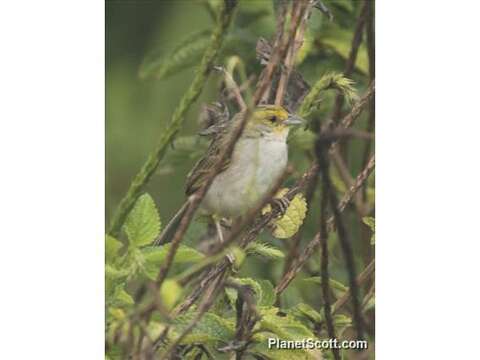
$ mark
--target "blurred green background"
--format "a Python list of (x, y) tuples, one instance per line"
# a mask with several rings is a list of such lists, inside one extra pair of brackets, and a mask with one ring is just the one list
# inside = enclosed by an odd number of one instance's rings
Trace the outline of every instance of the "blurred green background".
[[(194, 67), (185, 65), (173, 75), (159, 79), (154, 77), (140, 78), (140, 68), (146, 57), (167, 62), (178, 43), (192, 34), (212, 27), (213, 22), (209, 9), (215, 6), (215, 1), (106, 1), (106, 220), (108, 224), (117, 204), (128, 188), (130, 182), (150, 152), (181, 97), (192, 80)], [(359, 0), (323, 1), (335, 17), (331, 21), (319, 11), (315, 11), (310, 20), (303, 54), (299, 60), (297, 69), (311, 85), (327, 72), (343, 72), (350, 48), (356, 21), (362, 4)], [(244, 0), (239, 3), (235, 20), (219, 64), (225, 64), (231, 56), (237, 55), (245, 62), (247, 74), (258, 74), (261, 68), (255, 59), (255, 43), (260, 35), (270, 40), (275, 29), (272, 0)], [(184, 201), (184, 180), (195, 159), (187, 158), (173, 166), (165, 159), (146, 189), (156, 201), (163, 224), (167, 223), (172, 215)], [(344, 215), (356, 255), (357, 271), (362, 270), (373, 255), (368, 228), (359, 220), (353, 208), (348, 208)], [(193, 135), (198, 129), (198, 115), (201, 104), (216, 100), (220, 79), (219, 75), (212, 75), (200, 98), (188, 112), (186, 124), (180, 135)], [(281, 261), (266, 264), (259, 260), (249, 259), (249, 265), (244, 267), (244, 275), (270, 279), (276, 284), (283, 269)], [(352, 77), (360, 95), (369, 83), (367, 49), (363, 39)], [(285, 302), (293, 304), (301, 297), (318, 306), (318, 291), (312, 291), (311, 284), (302, 284), (300, 276), (285, 293)], [(361, 169), (365, 145), (363, 141), (352, 141), (345, 154), (352, 177), (356, 176)], [(334, 233), (330, 239), (332, 252), (331, 259), (331, 275), (335, 279), (348, 283), (344, 263)], [(309, 241), (318, 229), (318, 205), (320, 201), (317, 192), (304, 231), (303, 244)], [(311, 161), (305, 154), (305, 149), (290, 147), (290, 161), (295, 165), (297, 178)], [(330, 93), (324, 100), (314, 119), (323, 119), (331, 114), (335, 93)], [(309, 263), (309, 271), (314, 275), (319, 269), (319, 256), (314, 256)], [(366, 111), (355, 125), (360, 129), (365, 129), (368, 116)], [(282, 242), (264, 233), (265, 239), (283, 249)], [(343, 190), (337, 175), (333, 173), (341, 197)], [(370, 201), (373, 209), (373, 176), (371, 176)], [(195, 54), (187, 57), (195, 63)], [(349, 111), (345, 105), (344, 112)]]

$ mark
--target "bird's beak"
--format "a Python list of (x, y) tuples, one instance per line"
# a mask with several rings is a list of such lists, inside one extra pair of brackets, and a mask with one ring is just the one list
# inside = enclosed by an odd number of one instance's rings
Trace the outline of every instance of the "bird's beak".
[(304, 123), (304, 120), (300, 117), (296, 115), (292, 114), (290, 114), (287, 119), (287, 120), (284, 121), (284, 124), (291, 126), (292, 125), (300, 125)]

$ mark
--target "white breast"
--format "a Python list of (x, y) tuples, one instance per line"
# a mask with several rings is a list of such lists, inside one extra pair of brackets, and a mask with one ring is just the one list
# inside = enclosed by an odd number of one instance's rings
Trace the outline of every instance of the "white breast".
[(242, 215), (258, 204), (282, 174), (287, 164), (288, 156), (287, 144), (284, 139), (267, 140), (263, 137), (258, 138), (243, 138), (239, 140), (235, 147), (232, 157), (231, 164), (227, 170), (218, 175), (214, 180), (202, 203), (202, 209), (210, 214), (215, 214), (224, 217), (236, 217)]

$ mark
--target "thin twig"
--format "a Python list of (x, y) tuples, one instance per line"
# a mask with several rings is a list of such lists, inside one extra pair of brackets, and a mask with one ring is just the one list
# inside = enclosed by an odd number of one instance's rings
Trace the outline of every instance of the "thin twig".
[(195, 326), (201, 319), (210, 308), (213, 304), (217, 294), (222, 287), (223, 283), (223, 278), (220, 278), (216, 283), (211, 286), (210, 290), (207, 295), (204, 299), (200, 304), (198, 308), (197, 312), (195, 316), (178, 337), (170, 343), (165, 352), (159, 359), (168, 359), (176, 347), (191, 331)]
[[(236, 142), (241, 135), (252, 110), (250, 106), (243, 114), (236, 127), (233, 129), (230, 141), (227, 145), (225, 151), (207, 178), (204, 185), (197, 192), (190, 196), (189, 205), (174, 236), (166, 259), (162, 267), (159, 272), (156, 283), (159, 289), (167, 275), (181, 240), (188, 226), (192, 219), (195, 212), (206, 193), (214, 178), (219, 172), (224, 161), (230, 157)], [(283, 46), (275, 48), (269, 62), (264, 70), (263, 75), (253, 97), (253, 104), (257, 104), (261, 98), (268, 85), (271, 81), (274, 71), (280, 60), (283, 57), (292, 37), (292, 36), (282, 39)], [(295, 23), (298, 28), (299, 24), (298, 18)], [(227, 240), (223, 244), (227, 244)]]
[(225, 79), (225, 83), (228, 91), (233, 94), (233, 96), (237, 102), (240, 112), (246, 111), (247, 107), (247, 105), (244, 100), (241, 94), (241, 91), (238, 85), (234, 79), (231, 73), (227, 71), (224, 67), (218, 66), (219, 67), (215, 67), (215, 69), (223, 73)]
[[(366, 20), (368, 9), (368, 3), (372, 0), (364, 0), (361, 11), (356, 24), (352, 41), (349, 55), (345, 65), (344, 76), (348, 77), (352, 74), (357, 57), (358, 52), (362, 39), (363, 30)], [(344, 101), (344, 98), (342, 94), (338, 94), (335, 100), (334, 109), (332, 115), (332, 119), (335, 121), (340, 118), (342, 106)]]
[[(358, 338), (363, 340), (364, 336), (364, 330), (363, 319), (361, 314), (361, 310), (359, 296), (359, 290), (355, 282), (356, 276), (355, 266), (351, 242), (349, 237), (338, 207), (338, 201), (330, 178), (328, 161), (326, 150), (330, 143), (319, 137), (316, 143), (316, 152), (322, 178), (323, 188), (326, 192), (322, 195), (328, 197), (329, 203), (333, 213), (334, 222), (337, 229), (338, 237), (341, 248), (343, 252), (347, 269), (352, 296), (353, 312), (353, 316)], [(320, 238), (327, 238), (328, 234), (321, 234)]]
[[(373, 259), (367, 266), (358, 276), (356, 280), (356, 282), (358, 286), (362, 286), (370, 277), (373, 273), (375, 268), (375, 260)], [(332, 313), (336, 313), (346, 304), (349, 299), (351, 295), (351, 292), (349, 288), (333, 305), (332, 308)]]
[[(289, 44), (281, 72), (280, 78), (278, 84), (275, 100), (275, 104), (281, 106), (283, 102), (289, 79), (293, 66), (294, 61), (297, 53), (303, 43), (303, 40), (306, 26), (306, 22), (311, 5), (309, 1), (305, 1), (303, 2), (294, 2), (292, 8), (292, 22), (290, 31), (294, 34), (293, 41)], [(299, 17), (300, 25), (296, 27), (296, 18)]]
[[(369, 75), (371, 82), (375, 77), (375, 41), (374, 26), (373, 1), (368, 3), (368, 13), (366, 25), (365, 29), (366, 35), (367, 45), (367, 49), (369, 68)], [(373, 96), (370, 102), (369, 109), (369, 115), (367, 127), (367, 132), (373, 132), (375, 127), (375, 96)], [(372, 141), (366, 142), (363, 154), (362, 161), (364, 167), (367, 161), (373, 145)], [(363, 198), (365, 201), (366, 197), (367, 186), (363, 186)]]
[[(334, 339), (336, 338), (335, 329), (331, 312), (330, 297), (330, 292), (328, 266), (329, 257), (328, 256), (328, 236), (326, 219), (327, 215), (328, 197), (325, 195), (332, 190), (327, 187), (331, 185), (327, 181), (322, 181), (322, 195), (320, 210), (321, 211), (320, 216), (321, 252), (321, 274), (322, 288), (324, 308), (324, 312), (329, 338)], [(339, 350), (335, 347), (331, 348), (335, 360), (340, 360)]]
[[(318, 232), (307, 246), (299, 257), (292, 264), (289, 270), (285, 273), (275, 289), (276, 293), (279, 294), (283, 292), (288, 285), (298, 273), (320, 243), (320, 235)], [(371, 97), (375, 90), (374, 83), (373, 81), (367, 92), (353, 107), (350, 113), (340, 122), (340, 126), (346, 127), (350, 127), (359, 116)], [(340, 205), (348, 203), (351, 199), (354, 193), (352, 191), (348, 191), (344, 196), (340, 203)], [(310, 173), (318, 171), (318, 164), (315, 162), (309, 169), (308, 173)], [(329, 147), (331, 152), (336, 143), (334, 143)], [(333, 224), (333, 216), (328, 222)], [(307, 178), (311, 178), (308, 175)], [(342, 209), (339, 211), (343, 211), (343, 207)]]
[[(262, 72), (256, 91), (253, 98), (253, 104), (259, 104), (260, 100), (265, 99), (265, 95), (270, 87), (274, 73), (281, 60), (284, 59), (286, 54), (296, 35), (296, 30), (299, 26), (306, 7), (303, 7), (297, 16), (291, 19), (291, 30), (289, 36), (285, 36), (287, 35), (283, 29), (279, 37), (277, 37), (278, 41), (278, 46), (274, 46), (269, 62)], [(308, 3), (308, 0), (299, 0), (294, 3)], [(275, 44), (277, 44), (277, 39)]]

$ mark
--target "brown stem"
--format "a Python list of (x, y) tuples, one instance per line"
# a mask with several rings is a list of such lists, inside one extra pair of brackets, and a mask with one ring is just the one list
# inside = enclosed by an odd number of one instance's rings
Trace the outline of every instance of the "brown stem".
[[(375, 269), (375, 260), (373, 259), (367, 266), (358, 276), (356, 280), (356, 282), (358, 286), (362, 286), (370, 277), (373, 273)], [(342, 307), (346, 304), (349, 299), (351, 295), (351, 292), (349, 288), (333, 305), (332, 308), (332, 313), (337, 313), (340, 309)]]
[[(349, 77), (352, 74), (357, 57), (358, 52), (362, 39), (363, 29), (365, 24), (369, 6), (368, 3), (372, 0), (364, 0), (362, 8), (355, 27), (354, 34), (352, 41), (349, 55), (346, 62), (344, 73), (343, 73), (345, 77)], [(334, 108), (332, 115), (332, 119), (335, 121), (340, 118), (341, 114), (341, 110), (344, 100), (343, 94), (339, 94), (336, 96)]]
[[(322, 195), (320, 210), (321, 210), (320, 223), (321, 253), (321, 271), (322, 289), (324, 308), (324, 312), (329, 338), (336, 339), (335, 329), (331, 310), (330, 299), (330, 289), (329, 282), (328, 263), (329, 259), (328, 254), (328, 241), (326, 217), (328, 203), (327, 193), (333, 190), (328, 188), (330, 184), (326, 181), (322, 181)], [(339, 360), (340, 358), (339, 350), (334, 347), (331, 348), (335, 360)]]
[[(321, 174), (324, 192), (321, 196), (328, 197), (328, 201), (332, 210), (334, 222), (336, 227), (339, 241), (344, 257), (347, 269), (352, 297), (353, 313), (353, 317), (358, 338), (363, 340), (364, 336), (364, 328), (359, 297), (359, 290), (355, 282), (356, 274), (354, 259), (350, 239), (338, 207), (338, 201), (330, 179), (328, 159), (326, 153), (326, 149), (330, 143), (319, 137), (316, 143), (316, 152)], [(320, 234), (320, 239), (327, 238), (327, 233)]]
[[(320, 243), (320, 233), (317, 233), (307, 246), (302, 253), (291, 266), (289, 270), (284, 275), (275, 289), (277, 294), (281, 294), (301, 269)], [(347, 128), (351, 126), (361, 113), (364, 108), (375, 91), (374, 82), (371, 83), (367, 92), (353, 107), (350, 113), (340, 122), (340, 126)], [(354, 194), (351, 190), (346, 193), (340, 203), (343, 208), (339, 208), (342, 212), (345, 205), (349, 202)], [(308, 173), (318, 171), (318, 164), (314, 163), (309, 170)], [(336, 144), (335, 142), (330, 147), (330, 152)], [(333, 218), (331, 218), (329, 223), (333, 224)]]

